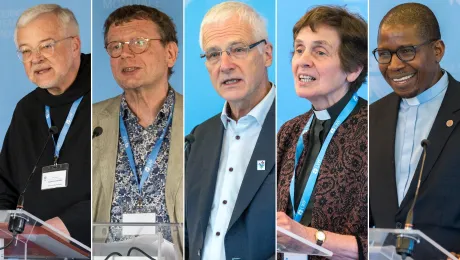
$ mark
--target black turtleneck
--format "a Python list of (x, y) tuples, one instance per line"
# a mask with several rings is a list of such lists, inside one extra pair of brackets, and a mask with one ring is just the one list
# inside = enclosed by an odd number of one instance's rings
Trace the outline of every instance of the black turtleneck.
[[(326, 120), (320, 120), (315, 116), (308, 132), (304, 134), (303, 138), (308, 141), (308, 146), (304, 149), (303, 153), (306, 153), (303, 161), (299, 162), (299, 167), (301, 167), (301, 174), (295, 179), (295, 188), (294, 197), (296, 209), (297, 209), (302, 197), (309, 177), (315, 161), (324, 142), (333, 124), (353, 95), (353, 91), (348, 91), (339, 101), (329, 108), (326, 109), (330, 116), (330, 119)], [(309, 201), (300, 223), (306, 226), (310, 226), (314, 201), (315, 187), (313, 193)], [(366, 105), (365, 101), (360, 99), (357, 105), (352, 112), (349, 117), (357, 112), (361, 106)], [(290, 201), (287, 211), (289, 216), (293, 218), (292, 202)]]
[[(90, 245), (91, 221), (91, 124), (91, 56), (87, 54), (82, 54), (80, 67), (76, 79), (63, 94), (55, 96), (49, 94), (47, 90), (37, 88), (19, 101), (15, 109), (10, 126), (5, 137), (0, 158), (0, 209), (15, 209), (19, 194), (23, 189), (48, 135), (48, 127), (45, 117), (45, 105), (50, 106), (51, 122), (61, 131), (69, 111), (74, 101), (83, 95), (83, 99), (79, 106), (61, 149), (58, 163), (68, 163), (69, 167), (67, 187), (41, 191), (42, 167), (53, 164), (54, 142), (50, 140), (38, 165), (36, 171), (24, 196), (24, 209), (32, 214), (45, 221), (54, 217), (60, 217), (73, 237), (86, 245)], [(55, 138), (57, 141), (58, 133)]]

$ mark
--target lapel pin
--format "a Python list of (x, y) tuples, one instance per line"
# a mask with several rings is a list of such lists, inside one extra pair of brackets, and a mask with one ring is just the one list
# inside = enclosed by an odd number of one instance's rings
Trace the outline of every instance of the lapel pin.
[(453, 120), (449, 120), (446, 122), (446, 126), (448, 127), (451, 127), (453, 124)]
[(258, 171), (262, 171), (265, 170), (265, 160), (258, 160), (257, 163), (257, 169)]

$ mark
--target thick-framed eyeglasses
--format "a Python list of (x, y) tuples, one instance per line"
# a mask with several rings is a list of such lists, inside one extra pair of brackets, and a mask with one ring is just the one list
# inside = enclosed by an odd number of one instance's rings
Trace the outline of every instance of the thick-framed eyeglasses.
[(23, 47), (17, 50), (17, 55), (20, 60), (24, 63), (31, 61), (33, 57), (33, 53), (36, 52), (46, 58), (51, 57), (54, 53), (54, 48), (56, 44), (65, 40), (74, 38), (77, 36), (71, 36), (58, 40), (52, 40), (42, 43), (35, 48), (33, 48)]
[(127, 43), (129, 48), (133, 53), (137, 54), (141, 54), (147, 50), (149, 46), (149, 42), (155, 40), (163, 40), (160, 38), (148, 38), (138, 37), (126, 42), (117, 41), (113, 41), (106, 44), (105, 48), (107, 52), (112, 58), (116, 58), (120, 57), (123, 51), (123, 46)]
[(404, 62), (412, 61), (415, 58), (417, 49), (418, 48), (424, 45), (429, 44), (433, 42), (439, 40), (437, 39), (433, 39), (428, 41), (427, 41), (417, 45), (411, 46), (404, 46), (400, 47), (395, 51), (391, 51), (387, 49), (381, 49), (375, 48), (372, 52), (375, 58), (379, 64), (387, 64), (391, 63), (392, 58), (395, 53), (399, 59)]
[(206, 53), (200, 55), (201, 58), (206, 58), (206, 62), (210, 64), (215, 64), (219, 62), (223, 53), (224, 52), (225, 52), (231, 57), (238, 59), (243, 59), (247, 57), (249, 51), (261, 43), (265, 43), (266, 45), (266, 40), (264, 39), (249, 45), (242, 44), (244, 43), (239, 43), (229, 46), (226, 50), (222, 50), (220, 51), (216, 50), (205, 52)]

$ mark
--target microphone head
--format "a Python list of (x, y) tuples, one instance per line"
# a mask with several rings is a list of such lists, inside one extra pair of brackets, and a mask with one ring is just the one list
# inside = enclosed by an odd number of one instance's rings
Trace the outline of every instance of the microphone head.
[(93, 136), (98, 137), (96, 136), (100, 136), (103, 132), (103, 129), (99, 126), (97, 127), (93, 130)]
[(53, 134), (53, 135), (58, 133), (59, 132), (58, 127), (54, 126), (51, 126), (49, 129), (49, 133)]
[(190, 134), (185, 137), (185, 142), (188, 142), (190, 146), (195, 140), (195, 138), (193, 134)]
[(430, 141), (427, 139), (423, 139), (421, 142), (421, 146), (426, 148), (426, 147), (430, 145)]

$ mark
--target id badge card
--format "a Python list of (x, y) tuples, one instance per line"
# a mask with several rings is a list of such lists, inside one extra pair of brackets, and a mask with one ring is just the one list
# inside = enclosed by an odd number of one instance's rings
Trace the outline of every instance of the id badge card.
[(45, 190), (59, 188), (67, 187), (68, 183), (68, 176), (69, 166), (68, 162), (63, 164), (58, 164), (54, 165), (46, 166), (42, 168), (42, 175), (41, 190)]
[[(154, 213), (135, 213), (133, 214), (123, 214), (122, 218), (122, 222), (125, 223), (155, 223), (156, 221), (156, 214)], [(156, 227), (154, 226), (123, 226), (122, 231), (122, 235), (124, 236), (135, 235), (133, 236), (144, 235), (154, 235), (156, 232)]]

